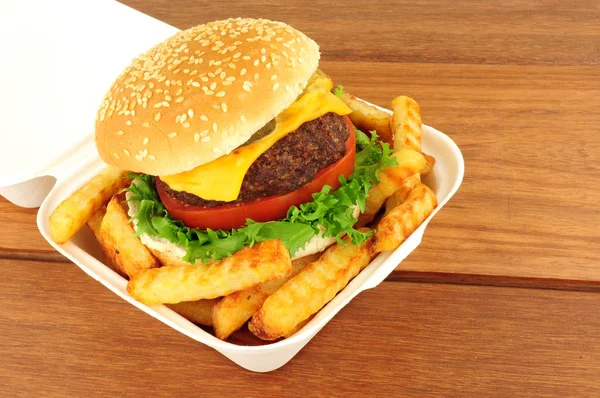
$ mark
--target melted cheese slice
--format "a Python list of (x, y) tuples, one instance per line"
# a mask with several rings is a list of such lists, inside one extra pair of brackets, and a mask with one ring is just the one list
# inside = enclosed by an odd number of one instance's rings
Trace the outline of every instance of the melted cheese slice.
[(348, 115), (352, 110), (337, 97), (331, 93), (332, 83), (329, 78), (320, 77), (310, 83), (302, 95), (288, 108), (275, 118), (276, 126), (273, 132), (255, 143), (239, 148), (231, 153), (186, 172), (167, 176), (161, 176), (162, 180), (175, 190), (188, 192), (207, 200), (232, 201), (238, 198), (243, 180), (249, 168), (256, 159), (271, 147), (279, 140), (300, 127), (303, 123), (314, 120), (330, 112), (340, 115)]

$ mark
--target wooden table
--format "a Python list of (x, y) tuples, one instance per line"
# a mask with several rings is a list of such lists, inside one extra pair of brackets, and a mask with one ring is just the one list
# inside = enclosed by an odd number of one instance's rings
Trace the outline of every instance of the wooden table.
[(125, 303), (52, 250), (37, 232), (34, 213), (0, 200), (0, 266), (3, 271), (0, 293), (0, 396), (190, 395), (209, 396), (424, 396), (600, 396), (600, 386), (600, 114), (600, 9), (596, 0), (572, 3), (526, 1), (495, 3), (480, 1), (365, 2), (271, 1), (207, 1), (126, 0), (129, 5), (180, 28), (232, 16), (263, 17), (288, 22), (320, 43), (322, 54), (321, 67), (350, 92), (385, 107), (399, 93), (414, 97), (421, 106), (424, 122), (450, 135), (462, 150), (466, 165), (465, 181), (456, 195), (428, 226), (422, 245), (380, 286), (358, 296), (319, 333), (288, 365), (272, 373), (259, 375), (244, 371), (211, 349), (189, 339)]

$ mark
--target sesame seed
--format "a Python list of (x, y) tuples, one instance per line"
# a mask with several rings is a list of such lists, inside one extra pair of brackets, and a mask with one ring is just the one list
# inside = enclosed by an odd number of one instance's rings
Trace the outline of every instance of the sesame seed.
[(245, 85), (241, 88), (244, 88), (242, 89), (248, 92), (251, 92), (251, 90), (250, 86)]
[(128, 126), (131, 126), (132, 124), (133, 123), (129, 120), (128, 120), (124, 123)]
[(228, 86), (232, 84), (232, 82), (230, 81), (225, 81), (221, 84), (223, 84), (223, 86)]
[(226, 103), (222, 103), (221, 106), (221, 107), (223, 111), (223, 112), (227, 112), (228, 108)]
[(266, 68), (269, 69), (271, 68), (272, 64), (271, 62), (270, 62), (266, 64)]
[(121, 136), (125, 133), (121, 130), (120, 130), (115, 133), (120, 136)]
[(150, 126), (149, 122), (145, 122), (141, 125), (146, 128)]
[(195, 117), (194, 116), (194, 111), (191, 109), (190, 108), (187, 112), (188, 116), (191, 118)]
[(272, 90), (275, 91), (279, 88), (279, 83), (277, 82), (273, 85)]
[(252, 58), (249, 56), (243, 56), (242, 59), (245, 60), (249, 60)]
[(155, 114), (154, 119), (155, 121), (159, 121), (161, 117), (161, 113), (159, 112)]
[(185, 122), (185, 121), (187, 118), (187, 114), (182, 114), (181, 116), (180, 114), (179, 120), (181, 123)]
[(272, 81), (277, 80), (277, 75), (275, 74), (271, 76), (270, 80)]
[(214, 82), (210, 85), (210, 89), (213, 90), (216, 88), (217, 84), (218, 83)]
[(195, 81), (190, 84), (194, 87), (200, 87), (200, 83), (199, 82), (195, 82)]
[(259, 60), (258, 59), (254, 61), (253, 64), (254, 66), (258, 66), (259, 64)]
[(120, 156), (115, 152), (114, 151), (113, 156), (114, 158), (119, 159), (120, 159)]
[(158, 108), (162, 107), (162, 103), (156, 103), (154, 106), (154, 108)]
[(209, 78), (205, 76), (203, 76), (202, 78), (201, 76), (201, 81), (206, 82), (208, 82)]
[(200, 132), (200, 136), (203, 137), (207, 136), (209, 131), (208, 130), (204, 130)]
[(168, 138), (174, 138), (178, 135), (177, 134), (176, 132), (172, 132), (168, 134)]
[(266, 54), (266, 49), (265, 48), (261, 48), (261, 52), (262, 54)]
[(202, 115), (201, 114), (200, 119), (204, 121), (208, 121), (208, 117), (206, 115)]
[(205, 90), (205, 94), (210, 96), (211, 95), (215, 94), (213, 93), (215, 92), (211, 90), (207, 90), (206, 92)]
[(153, 160), (155, 160), (155, 156), (153, 155), (148, 155), (148, 159)]
[(212, 126), (213, 131), (216, 132), (217, 132), (218, 128), (218, 127), (217, 123), (213, 123)]
[(165, 95), (165, 100), (167, 101), (169, 101), (173, 98), (171, 96), (167, 95)]
[(226, 74), (226, 72), (221, 72), (219, 76), (222, 80), (225, 78)]
[(145, 137), (143, 141), (143, 145), (147, 145), (149, 141), (149, 138), (147, 137)]
[(189, 122), (185, 122), (184, 124), (183, 122), (183, 126), (184, 128), (188, 128), (190, 127), (190, 123)]
[(254, 79), (254, 81), (258, 81), (259, 79), (259, 74), (257, 73), (255, 73), (253, 77)]
[(200, 140), (200, 135), (199, 133), (195, 133), (194, 136), (194, 140), (197, 144)]
[(179, 103), (183, 101), (184, 99), (184, 97), (179, 97), (174, 101), (177, 103)]
[(260, 59), (262, 63), (263, 61), (263, 64), (266, 60), (266, 56), (264, 55), (262, 55)]
[(212, 139), (211, 138), (210, 136), (206, 136), (202, 138), (201, 141), (204, 142), (208, 142)]
[(126, 149), (123, 150), (123, 151), (125, 155), (129, 157), (131, 156), (129, 151)]
[(290, 91), (291, 93), (291, 87), (289, 85), (285, 85), (285, 91), (289, 93)]
[(246, 115), (241, 114), (240, 116), (240, 120), (244, 123), (248, 122), (247, 121), (246, 117), (244, 116)]

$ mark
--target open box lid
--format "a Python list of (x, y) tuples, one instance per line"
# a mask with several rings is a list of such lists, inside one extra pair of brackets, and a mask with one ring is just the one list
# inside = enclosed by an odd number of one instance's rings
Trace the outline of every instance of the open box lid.
[(33, 0), (3, 0), (0, 4), (0, 41), (5, 60), (0, 65), (0, 85), (4, 94), (0, 98), (2, 142), (0, 146), (0, 194), (18, 205), (37, 208), (43, 198), (32, 198), (40, 195), (38, 187), (47, 194), (55, 180), (38, 177), (54, 174), (52, 170), (78, 148), (93, 144), (94, 119), (104, 95), (116, 77), (135, 57), (179, 30), (113, 0), (56, 0), (49, 2)]

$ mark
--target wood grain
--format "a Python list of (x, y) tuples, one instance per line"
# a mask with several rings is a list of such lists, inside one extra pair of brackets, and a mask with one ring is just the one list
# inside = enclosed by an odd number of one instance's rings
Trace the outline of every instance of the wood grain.
[(361, 294), (343, 310), (286, 366), (271, 373), (259, 375), (243, 370), (219, 354), (160, 323), (122, 300), (70, 263), (47, 264), (21, 260), (0, 260), (0, 266), (4, 271), (0, 293), (0, 396), (142, 396), (152, 391), (153, 396), (234, 396), (263, 397), (296, 395), (315, 396), (355, 396), (369, 391), (369, 396), (593, 396), (599, 395), (600, 353), (600, 318), (596, 316), (600, 301), (598, 293), (385, 282), (376, 288)]
[[(569, 288), (579, 281), (600, 282), (600, 250), (596, 250), (600, 241), (600, 197), (597, 193), (600, 185), (600, 116), (600, 81), (596, 67), (397, 64), (362, 62), (359, 67), (353, 62), (323, 61), (321, 66), (350, 92), (386, 107), (396, 94), (409, 94), (419, 101), (425, 122), (449, 134), (462, 150), (466, 165), (465, 179), (458, 193), (436, 217), (427, 229), (422, 245), (399, 266), (396, 280), (411, 273), (411, 280), (442, 281), (452, 279), (451, 274), (461, 274), (460, 281), (503, 285), (538, 284), (541, 277), (554, 287)], [(2, 241), (2, 250), (30, 252), (34, 255), (53, 253), (36, 229), (34, 211), (20, 209), (2, 200), (0, 206), (11, 220), (0, 227), (7, 239)], [(11, 233), (18, 224), (19, 235)]]
[(181, 29), (214, 20), (240, 16), (281, 20), (304, 32), (320, 44), (324, 59), (333, 60), (415, 63), (558, 65), (600, 65), (600, 8), (596, 1), (571, 2), (516, 0), (491, 2), (470, 0), (457, 2), (448, 2), (443, 0), (393, 1), (384, 0), (335, 2), (319, 0), (300, 0), (293, 3), (271, 0), (244, 2), (229, 0), (221, 1), (165, 0), (123, 0), (122, 2)]

